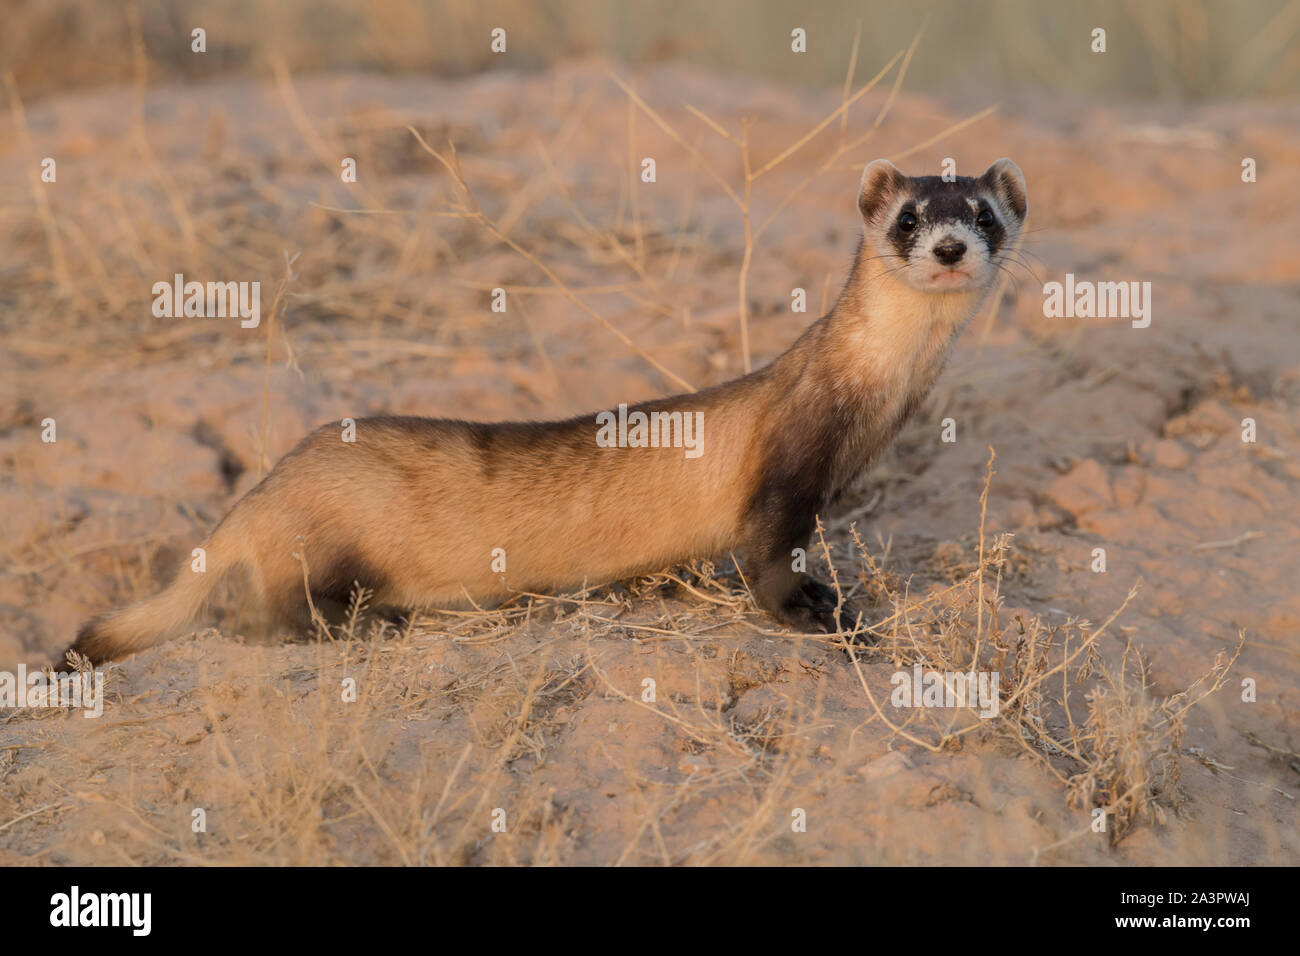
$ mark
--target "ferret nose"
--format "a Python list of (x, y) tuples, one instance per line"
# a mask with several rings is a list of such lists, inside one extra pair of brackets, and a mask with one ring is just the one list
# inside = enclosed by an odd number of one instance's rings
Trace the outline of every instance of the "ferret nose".
[(963, 256), (967, 247), (963, 241), (955, 239), (945, 239), (933, 247), (933, 252), (935, 256), (942, 264), (951, 266), (957, 263)]

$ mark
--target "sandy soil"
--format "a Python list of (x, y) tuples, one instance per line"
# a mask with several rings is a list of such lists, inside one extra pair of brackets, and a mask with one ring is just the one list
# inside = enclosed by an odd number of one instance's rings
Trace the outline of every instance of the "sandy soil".
[[(1182, 109), (1070, 107), (1028, 99), (992, 113), (896, 162), (910, 172), (933, 171), (949, 155), (968, 173), (1005, 154), (1025, 169), (1032, 211), (1025, 260), (997, 309), (977, 316), (930, 401), (844, 509), (828, 517), (836, 563), (849, 594), (882, 619), (890, 612), (848, 545), (852, 520), (895, 594), (937, 594), (975, 567), (989, 445), (997, 450), (985, 526), (1016, 535), (1000, 587), (1001, 622), (1020, 616), (1094, 632), (1139, 581), (1139, 592), (1096, 644), (1108, 661), (1140, 647), (1153, 701), (1184, 690), (1246, 638), (1224, 686), (1188, 712), (1177, 749), (1182, 773), (1120, 841), (1094, 832), (1062, 782), (1079, 769), (992, 726), (928, 749), (889, 727), (868, 699), (887, 700), (895, 661), (866, 656), (859, 671), (828, 643), (785, 635), (749, 604), (734, 573), (697, 568), (495, 614), (427, 616), (401, 636), (255, 647), (215, 628), (109, 667), (104, 717), (29, 708), (0, 714), (0, 863), (1278, 863), (1295, 861), (1300, 600), (1300, 236), (1300, 104)], [(470, 224), (444, 217), (453, 185), (403, 127), (413, 123), (435, 147), (452, 138), (483, 209), (644, 351), (698, 388), (741, 372), (735, 282), (744, 247), (741, 216), (714, 179), (592, 63), (537, 76), (491, 75), (453, 83), (343, 75), (150, 90), (138, 128), (130, 89), (59, 98), (28, 108), (27, 135), (0, 138), (0, 669), (49, 661), (87, 615), (149, 593), (262, 471), (316, 423), (380, 411), (487, 419), (557, 417), (674, 391), (672, 384), (551, 287), (535, 267)], [(757, 243), (748, 291), (756, 363), (785, 348), (842, 281), (856, 235), (853, 162), (898, 155), (978, 111), (901, 94), (874, 137), (805, 186)], [(689, 104), (736, 132), (748, 116), (753, 156), (765, 163), (837, 107), (838, 98), (665, 68), (634, 75), (636, 90), (733, 187), (744, 176), (738, 151), (683, 108)], [(262, 281), (264, 326), (244, 331), (227, 320), (154, 320), (150, 287), (179, 270), (194, 278)], [(1154, 321), (1044, 319), (1041, 286), (1065, 275), (1153, 283)], [(839, 122), (754, 185), (756, 224), (825, 162), (840, 141)], [(863, 134), (888, 96), (883, 85), (851, 110), (847, 138)], [(57, 186), (29, 185), (33, 157), (58, 156)], [(286, 257), (298, 254), (280, 315), (266, 318)], [(658, 182), (633, 185), (629, 171), (642, 155), (657, 158)], [(519, 286), (506, 316), (489, 311), (487, 289)], [(913, 737), (940, 741), (944, 718), (909, 726)], [(358, 158), (359, 185), (339, 183), (340, 156)], [(790, 313), (793, 287), (808, 289), (809, 315)], [(1258, 159), (1259, 182), (1240, 182), (1243, 156)], [(44, 418), (57, 420), (57, 443), (39, 441)], [(1257, 422), (1257, 442), (1240, 440), (1246, 417)], [(1106, 573), (1091, 571), (1096, 547), (1106, 548)], [(1256, 681), (1257, 701), (1242, 701), (1242, 679)], [(949, 416), (959, 440), (938, 440)]]

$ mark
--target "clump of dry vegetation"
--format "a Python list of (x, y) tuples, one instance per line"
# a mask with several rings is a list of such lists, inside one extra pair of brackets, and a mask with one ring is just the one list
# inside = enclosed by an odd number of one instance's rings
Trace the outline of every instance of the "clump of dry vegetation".
[[(1112, 840), (1117, 843), (1139, 820), (1154, 818), (1164, 823), (1167, 811), (1181, 809), (1179, 762), (1186, 714), (1198, 701), (1221, 688), (1240, 651), (1219, 654), (1204, 676), (1184, 691), (1158, 699), (1151, 694), (1141, 651), (1126, 640), (1119, 661), (1106, 659), (1101, 640), (1139, 591), (1135, 585), (1121, 606), (1099, 625), (1077, 617), (1052, 625), (1039, 616), (1020, 611), (1006, 618), (1001, 588), (1012, 550), (1011, 534), (996, 534), (985, 548), (984, 520), (995, 457), (991, 448), (974, 568), (953, 585), (917, 599), (898, 586), (876, 599), (893, 612), (863, 630), (875, 640), (875, 653), (886, 656), (897, 668), (916, 666), (948, 676), (975, 673), (998, 674), (1000, 699), (997, 716), (990, 722), (971, 712), (966, 720), (917, 708), (906, 721), (888, 715), (864, 678), (856, 652), (851, 650), (862, 688), (875, 713), (894, 733), (934, 753), (945, 752), (970, 733), (1000, 733), (1015, 741), (1064, 786), (1071, 806), (1082, 809), (1103, 808)], [(882, 581), (879, 567), (855, 530), (852, 535), (864, 569), (861, 579)], [(835, 572), (823, 540), (828, 566)]]

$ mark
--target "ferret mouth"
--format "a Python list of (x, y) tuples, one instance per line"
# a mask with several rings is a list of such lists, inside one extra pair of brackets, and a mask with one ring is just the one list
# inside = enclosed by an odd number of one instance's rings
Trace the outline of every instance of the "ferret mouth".
[(933, 285), (941, 287), (963, 285), (973, 281), (973, 276), (967, 271), (955, 268), (939, 269), (929, 276), (929, 280)]

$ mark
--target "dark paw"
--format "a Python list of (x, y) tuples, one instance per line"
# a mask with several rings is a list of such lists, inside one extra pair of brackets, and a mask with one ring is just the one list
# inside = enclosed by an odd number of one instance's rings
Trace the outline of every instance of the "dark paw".
[[(858, 615), (856, 609), (846, 601), (836, 614), (837, 595), (833, 588), (809, 576), (787, 599), (777, 616), (785, 625), (805, 631), (819, 630), (825, 633), (844, 632), (849, 635), (858, 625)], [(873, 643), (867, 634), (857, 634), (847, 637), (851, 642), (857, 644)]]

